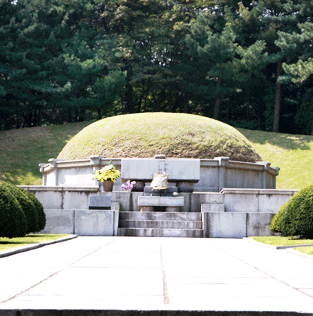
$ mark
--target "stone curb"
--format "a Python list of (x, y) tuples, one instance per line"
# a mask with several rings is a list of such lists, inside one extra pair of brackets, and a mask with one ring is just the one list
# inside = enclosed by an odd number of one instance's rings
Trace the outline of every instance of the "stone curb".
[(281, 249), (297, 248), (300, 247), (313, 247), (313, 244), (309, 244), (293, 245), (286, 245), (278, 246), (265, 244), (254, 240), (250, 238), (243, 238), (248, 242), (253, 243), (253, 244), (265, 247), (278, 250)]
[(1, 258), (24, 252), (31, 250), (32, 250), (43, 247), (47, 245), (49, 245), (65, 241), (73, 239), (78, 237), (77, 235), (73, 235), (71, 236), (62, 238), (55, 240), (39, 243), (21, 247), (1, 252), (0, 253), (0, 258)]

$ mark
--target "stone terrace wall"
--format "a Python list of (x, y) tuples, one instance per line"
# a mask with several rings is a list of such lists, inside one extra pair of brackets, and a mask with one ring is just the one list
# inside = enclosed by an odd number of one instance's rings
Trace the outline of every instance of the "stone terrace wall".
[[(226, 156), (213, 159), (200, 159), (200, 180), (194, 184), (194, 191), (199, 192), (219, 192), (225, 188), (249, 188), (272, 189), (276, 189), (276, 177), (279, 173), (279, 167), (271, 167), (269, 162), (264, 162), (250, 163), (231, 161)], [(91, 156), (90, 159), (69, 161), (50, 159), (48, 164), (40, 164), (41, 171), (43, 174), (43, 186), (60, 186), (83, 187), (98, 186), (97, 180), (93, 180), (92, 173), (109, 163), (110, 159), (115, 165), (118, 170), (122, 170), (122, 159), (114, 159), (104, 158), (100, 156)], [(175, 162), (180, 163), (184, 159), (175, 159), (169, 158), (167, 159), (159, 159), (160, 164), (166, 165), (169, 160), (173, 166)], [(114, 191), (122, 191), (121, 185), (123, 177), (123, 172), (121, 176), (114, 185)], [(170, 175), (171, 171), (167, 169), (167, 173)], [(150, 159), (154, 162), (154, 157)], [(134, 180), (125, 178), (124, 180)]]
[[(298, 190), (251, 189), (225, 189), (220, 193), (206, 192), (180, 193), (184, 198), (184, 205), (179, 211), (184, 212), (202, 212), (204, 237), (218, 237), (239, 238), (256, 235), (270, 235), (269, 225), (274, 215)], [(75, 233), (79, 235), (96, 235), (109, 236), (116, 233), (119, 213), (125, 211), (139, 211), (138, 197), (143, 196), (143, 192), (99, 192), (98, 187), (88, 187), (82, 188), (68, 187), (20, 186), (34, 193), (43, 205), (47, 218), (47, 224), (44, 233)], [(112, 197), (111, 210), (89, 210), (89, 203), (90, 195), (106, 195)]]
[[(298, 190), (283, 190), (261, 189), (224, 189), (219, 196), (217, 200), (211, 200), (211, 196), (217, 196), (216, 194), (203, 192), (185, 193), (180, 193), (184, 198), (185, 204), (180, 210), (184, 212), (199, 212), (203, 211), (203, 206), (209, 203), (216, 206), (223, 204), (223, 211), (230, 212), (258, 212), (277, 213), (281, 206), (287, 202)], [(27, 186), (20, 186), (34, 193), (35, 195), (43, 205), (45, 209), (67, 209), (84, 210), (89, 208), (89, 199), (91, 194), (107, 195), (111, 197), (113, 203), (118, 203), (120, 211), (140, 211), (138, 204), (138, 197), (143, 196), (143, 192), (128, 192), (124, 191), (108, 192), (99, 192), (97, 187), (87, 187), (83, 188), (67, 187)]]

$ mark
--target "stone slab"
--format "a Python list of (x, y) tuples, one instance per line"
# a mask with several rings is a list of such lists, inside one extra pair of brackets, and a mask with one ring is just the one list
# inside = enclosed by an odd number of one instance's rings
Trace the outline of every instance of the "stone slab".
[(225, 208), (226, 212), (258, 212), (258, 195), (256, 194), (224, 194), (224, 200)]
[(270, 213), (277, 213), (277, 212), (284, 204), (288, 202), (291, 197), (294, 195), (291, 191), (290, 194), (260, 194), (259, 197), (259, 212)]
[(241, 238), (246, 237), (246, 213), (236, 212), (203, 212), (204, 232), (204, 237), (219, 238)]
[(113, 192), (109, 194), (112, 194), (112, 202), (119, 202), (120, 204), (120, 210), (123, 211), (128, 211), (132, 210), (131, 207), (131, 198), (132, 194), (130, 192), (122, 191), (113, 191)]
[(258, 315), (277, 316), (313, 315), (313, 294), (312, 259), (306, 258), (279, 250), (274, 250), (248, 243), (240, 239), (154, 238), (104, 237), (79, 237), (73, 240), (5, 258), (0, 260), (1, 281), (0, 294), (0, 315), (19, 316), (89, 316), (93, 315), (120, 316), (140, 315), (185, 316), (204, 315), (209, 316), (254, 316)]
[(90, 209), (111, 209), (111, 202), (112, 198), (111, 196), (97, 195), (90, 195), (89, 208)]
[(272, 236), (273, 234), (270, 230), (270, 225), (272, 220), (275, 215), (275, 213), (247, 213), (247, 237), (254, 236)]
[(225, 207), (224, 204), (201, 204), (201, 212), (223, 212), (225, 211)]
[(198, 182), (200, 179), (200, 159), (161, 159), (139, 158), (126, 158), (121, 160), (121, 177), (124, 179), (138, 180), (142, 180), (151, 181), (154, 174), (158, 171), (163, 171), (169, 175), (169, 181), (189, 181)]
[(45, 210), (46, 209), (62, 209), (63, 207), (63, 201), (64, 201), (63, 197), (63, 193), (64, 192), (55, 190), (55, 191), (48, 190), (46, 191), (37, 191), (36, 190), (35, 195), (37, 198), (42, 204)]
[(96, 185), (97, 181), (93, 179), (93, 167), (91, 166), (87, 166), (84, 168), (67, 168), (63, 169), (61, 168), (57, 169), (58, 173), (57, 174), (57, 185), (64, 186), (76, 186), (78, 182), (79, 183), (89, 186)]
[(41, 231), (41, 233), (58, 234), (74, 234), (74, 215), (75, 211), (73, 210), (69, 210), (45, 209), (44, 211), (46, 215), (46, 224), (45, 229)]
[(138, 199), (138, 205), (141, 206), (154, 206), (175, 207), (184, 206), (184, 196), (170, 197), (164, 196), (166, 197), (158, 196), (139, 196)]
[(219, 193), (205, 192), (195, 192), (191, 194), (190, 199), (190, 210), (193, 212), (201, 212), (201, 204), (220, 204), (224, 203), (224, 195)]
[(117, 229), (118, 219), (115, 215), (119, 213), (112, 210), (76, 210), (75, 213), (75, 234), (82, 236), (113, 236)]

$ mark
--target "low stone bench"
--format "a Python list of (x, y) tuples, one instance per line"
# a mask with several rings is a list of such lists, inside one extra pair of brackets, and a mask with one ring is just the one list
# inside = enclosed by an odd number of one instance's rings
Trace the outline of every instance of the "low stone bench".
[(173, 197), (165, 196), (139, 196), (138, 199), (138, 204), (141, 208), (141, 211), (152, 212), (153, 212), (159, 208), (165, 208), (166, 213), (167, 212), (179, 212), (179, 208), (183, 206), (184, 206), (184, 197), (182, 196)]

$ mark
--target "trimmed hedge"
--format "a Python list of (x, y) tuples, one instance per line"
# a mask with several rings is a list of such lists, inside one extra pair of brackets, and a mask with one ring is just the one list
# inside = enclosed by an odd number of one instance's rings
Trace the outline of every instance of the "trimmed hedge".
[(25, 194), (29, 197), (36, 209), (38, 218), (38, 232), (44, 229), (46, 224), (46, 216), (44, 212), (44, 209), (41, 203), (31, 191), (25, 190)]
[(38, 231), (38, 217), (37, 212), (33, 203), (29, 197), (25, 194), (25, 190), (14, 185), (10, 183), (5, 183), (4, 186), (6, 186), (8, 191), (18, 200), (26, 217), (28, 230), (27, 228), (27, 233), (36, 232)]
[(313, 185), (303, 189), (295, 194), (287, 203), (283, 205), (279, 212), (276, 214), (271, 223), (271, 230), (274, 232), (279, 232), (286, 236), (298, 236), (309, 239), (313, 238)]
[(7, 188), (4, 182), (0, 182), (0, 237), (6, 237), (10, 238), (17, 237), (24, 237), (27, 232), (27, 222), (26, 217), (23, 211), (21, 206), (18, 201), (11, 193)]
[(273, 218), (270, 225), (270, 230), (275, 233), (281, 233), (281, 223), (282, 215), (287, 204), (288, 203), (284, 204), (278, 212)]

